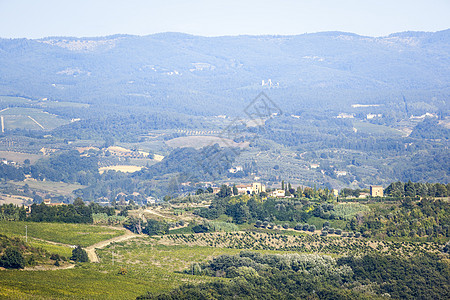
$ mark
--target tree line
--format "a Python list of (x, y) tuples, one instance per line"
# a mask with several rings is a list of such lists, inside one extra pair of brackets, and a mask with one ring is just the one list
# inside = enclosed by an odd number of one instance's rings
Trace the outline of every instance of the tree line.
[(73, 204), (53, 206), (46, 205), (45, 203), (30, 205), (31, 212), (27, 215), (26, 210), (24, 206), (17, 206), (13, 204), (8, 204), (0, 205), (0, 220), (17, 221), (50, 222), (73, 223), (85, 223), (89, 224), (93, 223), (93, 214), (104, 213), (110, 216), (116, 215), (113, 207), (103, 207), (95, 203), (90, 203), (89, 205), (85, 205), (83, 201), (78, 197)]
[(136, 299), (232, 299), (246, 297), (254, 299), (377, 299), (384, 297), (390, 297), (396, 299), (446, 299), (450, 291), (448, 280), (450, 269), (442, 258), (434, 254), (427, 254), (415, 257), (409, 260), (399, 257), (391, 256), (367, 255), (360, 257), (344, 257), (337, 259), (331, 257), (314, 254), (289, 254), (285, 255), (273, 254), (263, 254), (248, 251), (244, 251), (237, 255), (222, 255), (202, 264), (194, 263), (184, 272), (194, 276), (198, 275), (231, 278), (226, 281), (215, 281), (207, 283), (193, 284), (185, 284), (171, 291), (159, 294), (148, 293)]

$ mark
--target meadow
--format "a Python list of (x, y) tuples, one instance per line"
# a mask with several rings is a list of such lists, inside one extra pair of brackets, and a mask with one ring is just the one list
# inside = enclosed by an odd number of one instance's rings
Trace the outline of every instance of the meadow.
[(85, 186), (78, 184), (73, 184), (61, 182), (43, 181), (28, 180), (26, 181), (17, 182), (15, 181), (10, 181), (9, 183), (19, 186), (23, 186), (26, 184), (32, 189), (40, 190), (55, 194), (60, 195), (66, 196), (71, 194), (75, 190), (85, 188)]
[(37, 222), (5, 221), (0, 221), (0, 232), (8, 236), (12, 236), (25, 237), (25, 225), (27, 225), (28, 235), (28, 240), (38, 239), (58, 243), (69, 245), (80, 245), (85, 247), (99, 242), (108, 239), (124, 234), (123, 230), (115, 229), (111, 227), (106, 227), (82, 224), (52, 223)]

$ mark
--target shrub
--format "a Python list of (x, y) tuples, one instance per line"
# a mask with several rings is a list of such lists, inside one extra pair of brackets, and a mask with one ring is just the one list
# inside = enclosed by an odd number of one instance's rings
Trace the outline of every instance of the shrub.
[(121, 267), (118, 272), (119, 275), (127, 275), (128, 272), (126, 268), (122, 267)]
[(0, 259), (0, 265), (5, 268), (23, 269), (25, 265), (25, 260), (23, 256), (17, 249), (13, 248), (7, 248), (4, 253)]
[(88, 262), (89, 260), (87, 253), (84, 249), (81, 248), (81, 246), (77, 246), (72, 252), (72, 257), (70, 258), (74, 261), (79, 262)]

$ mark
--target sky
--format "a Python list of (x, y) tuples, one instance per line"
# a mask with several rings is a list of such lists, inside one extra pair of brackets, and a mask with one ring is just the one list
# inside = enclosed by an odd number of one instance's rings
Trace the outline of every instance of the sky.
[(0, 38), (40, 38), (50, 36), (64, 36), (87, 37), (122, 34), (145, 35), (162, 32), (180, 32), (205, 36), (240, 35), (286, 35), (328, 31), (345, 31), (367, 36), (385, 36), (395, 32), (410, 31), (437, 31), (450, 28), (450, 0), (271, 0), (228, 0), (222, 1), (208, 0), (79, 0), (0, 0)]

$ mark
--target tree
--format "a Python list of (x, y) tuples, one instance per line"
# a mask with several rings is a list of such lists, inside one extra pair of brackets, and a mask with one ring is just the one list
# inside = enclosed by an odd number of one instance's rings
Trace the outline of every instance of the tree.
[(234, 184), (232, 189), (233, 195), (238, 195), (238, 190), (235, 184)]
[(230, 196), (231, 196), (232, 192), (230, 187), (224, 184), (224, 185), (221, 186), (220, 190), (217, 195), (219, 196), (217, 197), (224, 198)]
[(5, 268), (23, 269), (25, 265), (25, 260), (23, 256), (17, 249), (13, 248), (7, 248), (4, 253), (0, 259), (0, 265)]
[(78, 197), (74, 200), (73, 205), (76, 206), (84, 206), (84, 201), (79, 197)]
[(73, 248), (71, 260), (78, 262), (88, 262), (89, 260), (87, 253), (87, 252), (78, 245), (74, 250)]
[(410, 179), (405, 185), (405, 196), (408, 197), (414, 197), (416, 195), (416, 191), (415, 188), (414, 183), (410, 182), (412, 181)]

